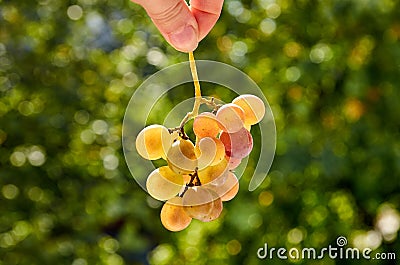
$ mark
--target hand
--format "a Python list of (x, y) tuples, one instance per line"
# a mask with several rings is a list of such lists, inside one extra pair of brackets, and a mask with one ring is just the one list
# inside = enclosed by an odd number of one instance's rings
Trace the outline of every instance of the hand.
[(222, 10), (223, 0), (191, 0), (189, 8), (184, 0), (132, 0), (132, 1), (141, 5), (145, 10), (166, 40), (176, 49), (183, 52), (187, 52), (195, 50), (198, 45), (199, 41), (205, 37), (216, 23)]

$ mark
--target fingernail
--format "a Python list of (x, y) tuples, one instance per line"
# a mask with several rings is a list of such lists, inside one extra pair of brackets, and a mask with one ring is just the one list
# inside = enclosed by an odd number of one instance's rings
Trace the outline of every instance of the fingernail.
[(193, 27), (189, 25), (187, 25), (182, 28), (181, 28), (176, 31), (169, 34), (169, 37), (172, 45), (177, 49), (181, 51), (186, 52), (192, 51), (196, 49), (198, 44), (197, 39), (197, 35)]

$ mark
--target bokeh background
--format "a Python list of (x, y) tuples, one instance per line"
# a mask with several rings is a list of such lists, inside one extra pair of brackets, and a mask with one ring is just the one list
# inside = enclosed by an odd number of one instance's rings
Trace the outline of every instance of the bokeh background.
[(121, 132), (123, 115), (130, 97), (145, 78), (166, 66), (187, 60), (187, 55), (176, 51), (166, 44), (142, 9), (126, 0), (65, 0), (14, 1), (0, 0), (0, 264), (69, 264), (76, 265), (99, 264), (266, 264), (272, 261), (257, 259), (256, 251), (266, 243), (272, 247), (311, 247), (320, 248), (335, 244), (337, 236), (346, 236), (349, 247), (370, 247), (376, 252), (396, 253), (398, 260), (309, 260), (295, 261), (274, 259), (273, 264), (399, 264), (400, 180), (400, 2), (393, 0), (328, 0), (324, 1), (288, 0), (226, 0), (221, 17), (214, 29), (200, 44), (195, 53), (196, 58), (219, 61), (235, 66), (249, 75), (263, 90), (276, 118), (277, 134), (277, 151), (270, 173), (262, 185), (252, 193), (247, 190), (248, 177), (241, 178), (241, 190), (234, 200), (225, 204), (224, 212), (218, 220), (210, 223), (193, 222), (184, 232), (172, 233), (165, 230), (159, 220), (160, 203), (153, 200), (137, 185), (127, 169), (121, 147)]

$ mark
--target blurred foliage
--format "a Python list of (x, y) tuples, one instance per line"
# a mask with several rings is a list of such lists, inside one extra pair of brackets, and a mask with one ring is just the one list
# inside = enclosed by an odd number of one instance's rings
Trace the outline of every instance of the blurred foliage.
[[(324, 1), (286, 0), (225, 1), (223, 12), (215, 28), (200, 44), (196, 52), (197, 58), (224, 62), (240, 68), (257, 82), (268, 99), (276, 119), (278, 141), (275, 161), (268, 177), (260, 188), (253, 192), (247, 191), (246, 175), (242, 180), (240, 193), (233, 201), (226, 203), (222, 218), (210, 223), (193, 222), (184, 232), (172, 233), (165, 230), (159, 220), (160, 203), (153, 200), (133, 181), (125, 164), (121, 146), (121, 128), (125, 108), (133, 92), (147, 76), (166, 66), (187, 60), (187, 55), (176, 51), (166, 44), (142, 9), (126, 0), (63, 0), (14, 1), (0, 0), (0, 264), (77, 264), (267, 264), (267, 260), (257, 259), (256, 251), (266, 243), (274, 247), (326, 247), (342, 235), (348, 238), (350, 247), (371, 247), (376, 252), (396, 252), (399, 260), (400, 183), (400, 2), (393, 0), (328, 0)], [(361, 260), (298, 260), (302, 264), (363, 264)], [(370, 260), (367, 264), (395, 264), (395, 261)], [(284, 264), (292, 261), (275, 259), (274, 264)]]

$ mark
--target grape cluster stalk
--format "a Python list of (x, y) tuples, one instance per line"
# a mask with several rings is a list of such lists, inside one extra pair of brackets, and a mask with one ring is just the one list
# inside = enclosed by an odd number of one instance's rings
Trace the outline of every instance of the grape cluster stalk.
[[(262, 100), (256, 96), (249, 94), (240, 95), (231, 102), (223, 105), (216, 104), (213, 99), (202, 98), (193, 52), (189, 52), (190, 67), (194, 83), (195, 99), (192, 111), (188, 112), (179, 125), (174, 128), (167, 128), (162, 125), (156, 124), (145, 127), (136, 137), (136, 148), (140, 156), (148, 160), (164, 159), (168, 164), (156, 169), (149, 174), (146, 181), (146, 187), (149, 194), (154, 198), (165, 202), (161, 210), (160, 217), (162, 225), (170, 231), (180, 231), (188, 227), (193, 219), (208, 222), (215, 220), (220, 216), (223, 209), (223, 203), (234, 198), (239, 190), (239, 182), (234, 172), (244, 158), (249, 155), (253, 147), (253, 139), (250, 132), (251, 126), (260, 122), (265, 114), (265, 106)], [(185, 133), (184, 125), (193, 118), (193, 131), (196, 136), (196, 140), (194, 144)], [(206, 104), (212, 107), (212, 111), (199, 113), (200, 104)]]

